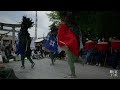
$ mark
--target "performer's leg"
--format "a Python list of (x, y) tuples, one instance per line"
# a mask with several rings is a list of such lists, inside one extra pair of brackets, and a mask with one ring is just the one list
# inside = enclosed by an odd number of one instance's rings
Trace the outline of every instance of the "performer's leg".
[(68, 63), (70, 67), (71, 73), (72, 76), (76, 76), (75, 73), (75, 68), (74, 63), (77, 59), (68, 49), (67, 53), (68, 57)]
[(75, 75), (75, 68), (74, 63), (70, 60), (72, 59), (68, 58), (68, 63), (70, 67), (71, 73), (73, 75)]
[(87, 53), (87, 57), (86, 61), (87, 59), (87, 64), (91, 64), (91, 61), (93, 56), (92, 51), (88, 51)]
[(28, 59), (32, 65), (31, 64), (31, 68), (33, 68), (35, 64), (31, 58), (30, 56), (27, 56)]
[(24, 61), (25, 55), (21, 55), (21, 58), (22, 66), (20, 67), (25, 68), (24, 63)]
[(43, 55), (43, 50), (41, 53), (41, 57), (44, 58)]
[(34, 63), (30, 56), (27, 56), (27, 59), (31, 62), (29, 63)]
[(91, 52), (87, 51), (86, 58), (87, 64), (89, 64), (90, 60), (89, 59), (90, 53)]
[(54, 65), (54, 59), (52, 58), (51, 57), (52, 65)]
[(51, 53), (50, 51), (49, 56), (52, 62), (52, 65), (54, 65), (54, 55), (52, 51)]
[(56, 59), (54, 56), (54, 62), (55, 64)]
[(56, 59), (56, 54), (53, 54), (53, 60), (55, 63)]

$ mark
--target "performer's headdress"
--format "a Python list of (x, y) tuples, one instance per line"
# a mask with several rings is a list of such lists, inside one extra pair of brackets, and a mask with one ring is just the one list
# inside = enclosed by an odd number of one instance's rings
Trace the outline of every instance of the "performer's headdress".
[(32, 22), (32, 19), (28, 18), (25, 16), (23, 16), (22, 23), (20, 24), (24, 26), (22, 27), (27, 29), (32, 27), (34, 22)]

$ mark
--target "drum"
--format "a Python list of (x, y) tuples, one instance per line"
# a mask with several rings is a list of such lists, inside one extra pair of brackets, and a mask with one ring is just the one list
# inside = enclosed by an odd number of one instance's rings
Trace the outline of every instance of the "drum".
[(111, 48), (114, 50), (120, 50), (120, 42), (111, 42)]
[(94, 49), (95, 45), (95, 43), (93, 42), (86, 42), (85, 45), (85, 49), (88, 50)]
[(96, 45), (96, 49), (99, 51), (107, 51), (109, 48), (108, 43), (99, 43)]

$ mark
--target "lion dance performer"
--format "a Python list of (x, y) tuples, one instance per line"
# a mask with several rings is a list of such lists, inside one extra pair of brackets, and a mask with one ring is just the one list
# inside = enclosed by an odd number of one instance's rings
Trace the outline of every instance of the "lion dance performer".
[(18, 35), (19, 43), (18, 41), (17, 55), (20, 54), (21, 56), (21, 60), (22, 64), (21, 68), (25, 69), (23, 68), (25, 68), (24, 61), (24, 60), (26, 56), (29, 60), (31, 64), (31, 68), (33, 68), (35, 64), (32, 60), (31, 57), (31, 48), (30, 50), (31, 38), (29, 32), (28, 34), (28, 29), (32, 27), (33, 25), (33, 23), (31, 19), (26, 17), (27, 16), (23, 16), (23, 18), (20, 31)]
[(76, 78), (75, 69), (75, 68), (74, 64), (76, 60), (77, 60), (79, 56), (79, 52), (82, 47), (81, 48), (82, 42), (82, 37), (80, 29), (76, 21), (77, 21), (76, 19), (78, 18), (75, 12), (64, 11), (60, 11), (59, 13), (58, 11), (59, 17), (60, 15), (61, 21), (64, 23), (59, 24), (58, 33), (58, 45), (64, 50), (65, 50), (68, 57), (68, 63), (70, 67), (71, 73), (69, 76), (72, 78)]

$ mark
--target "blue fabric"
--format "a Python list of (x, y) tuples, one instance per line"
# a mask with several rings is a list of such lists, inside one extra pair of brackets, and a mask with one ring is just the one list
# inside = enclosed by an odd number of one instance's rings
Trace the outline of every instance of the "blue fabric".
[(19, 55), (19, 54), (24, 55), (25, 51), (24, 47), (23, 49), (22, 46), (19, 41), (20, 40), (17, 40), (16, 45), (16, 54)]
[(58, 48), (57, 41), (55, 37), (49, 34), (48, 34), (46, 38), (44, 40), (44, 47), (50, 51), (51, 52), (58, 53)]

